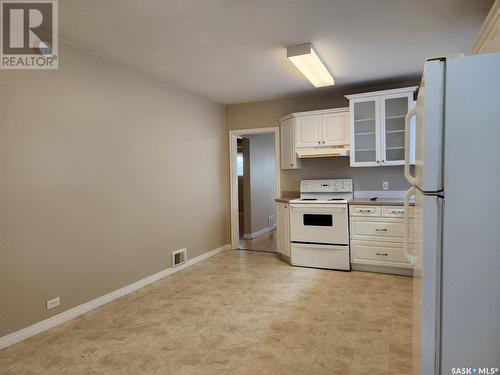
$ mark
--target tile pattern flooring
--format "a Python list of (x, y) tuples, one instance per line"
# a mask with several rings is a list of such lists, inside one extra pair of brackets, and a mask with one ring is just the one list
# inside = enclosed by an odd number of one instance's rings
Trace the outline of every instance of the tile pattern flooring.
[(277, 235), (276, 230), (272, 230), (257, 237), (251, 240), (240, 239), (239, 248), (243, 250), (265, 251), (268, 252), (277, 252)]
[(411, 278), (356, 272), (340, 272), (290, 267), (273, 254), (253, 252), (227, 251), (64, 324), (0, 352), (0, 374), (177, 374), (352, 374), (411, 374)]

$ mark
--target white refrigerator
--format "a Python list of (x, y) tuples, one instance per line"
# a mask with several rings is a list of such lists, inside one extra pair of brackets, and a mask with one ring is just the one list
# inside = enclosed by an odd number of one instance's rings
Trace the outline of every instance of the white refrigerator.
[[(405, 162), (405, 176), (412, 185), (405, 198), (406, 223), (405, 249), (414, 266), (413, 308), (414, 312), (414, 374), (423, 375), (468, 373), (475, 374), (499, 374), (500, 362), (500, 54), (480, 55), (430, 59), (426, 61), (416, 106), (406, 116), (406, 149), (410, 150), (410, 121), (416, 115), (416, 153), (415, 168), (410, 167), (409, 157)], [(409, 216), (408, 201), (414, 196), (413, 218)]]

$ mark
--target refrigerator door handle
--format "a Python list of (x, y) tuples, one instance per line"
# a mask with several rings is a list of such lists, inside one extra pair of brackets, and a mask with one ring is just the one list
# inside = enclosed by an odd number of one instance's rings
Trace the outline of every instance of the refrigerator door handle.
[(414, 195), (414, 189), (413, 185), (410, 189), (405, 192), (404, 199), (404, 252), (409, 262), (413, 265), (415, 262), (414, 256), (410, 252), (409, 240), (410, 222), (410, 209), (409, 200), (410, 196)]
[(415, 106), (409, 110), (405, 117), (405, 149), (404, 172), (405, 177), (411, 185), (416, 185), (416, 180), (414, 176), (410, 172), (410, 139), (411, 133), (410, 135), (411, 130), (410, 125), (411, 118), (416, 115), (416, 106)]

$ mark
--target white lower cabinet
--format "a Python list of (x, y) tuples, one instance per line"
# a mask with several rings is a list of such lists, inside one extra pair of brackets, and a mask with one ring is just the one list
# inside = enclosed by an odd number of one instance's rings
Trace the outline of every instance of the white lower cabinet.
[(389, 266), (393, 266), (406, 267), (411, 266), (408, 262), (403, 249), (399, 244), (370, 241), (352, 241), (351, 246), (352, 262), (366, 264), (382, 264)]
[(276, 223), (277, 237), (277, 252), (285, 257), (290, 258), (290, 220), (290, 208), (288, 203), (277, 202), (277, 219)]
[[(398, 206), (370, 206), (350, 205), (350, 223), (351, 257), (352, 269), (356, 269), (400, 274), (411, 274), (412, 266), (405, 253), (404, 248), (404, 207)], [(412, 238), (412, 233), (410, 233), (410, 243)]]
[(356, 218), (351, 221), (351, 239), (364, 240), (390, 241), (391, 242), (402, 242), (404, 235), (404, 224), (402, 219), (373, 217), (368, 217), (364, 218)]

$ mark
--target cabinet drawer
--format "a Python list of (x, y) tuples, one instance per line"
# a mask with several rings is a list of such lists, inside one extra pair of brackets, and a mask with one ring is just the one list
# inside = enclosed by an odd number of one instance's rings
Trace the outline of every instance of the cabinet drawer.
[(351, 205), (350, 208), (350, 212), (351, 216), (379, 216), (380, 214), (380, 207), (378, 206), (365, 206)]
[(404, 236), (404, 224), (402, 220), (397, 221), (389, 219), (376, 219), (368, 220), (370, 219), (353, 218), (351, 221), (351, 235), (352, 239), (369, 239), (389, 241), (402, 241)]
[(384, 244), (380, 244), (360, 243), (355, 242), (351, 244), (352, 248), (353, 258), (353, 262), (360, 261), (370, 261), (393, 262), (409, 264), (407, 257), (405, 256), (403, 246), (399, 247), (385, 246)]
[(403, 218), (404, 216), (405, 208), (401, 206), (382, 206), (381, 216), (390, 217), (398, 217)]

